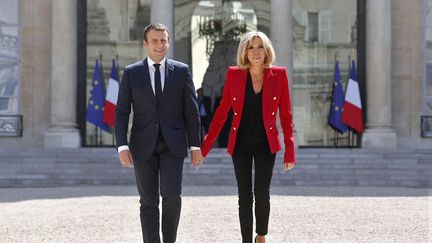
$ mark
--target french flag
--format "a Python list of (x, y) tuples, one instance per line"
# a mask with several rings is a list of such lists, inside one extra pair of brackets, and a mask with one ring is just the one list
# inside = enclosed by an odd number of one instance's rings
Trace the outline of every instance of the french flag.
[(361, 101), (360, 95), (360, 91), (356, 76), (356, 72), (354, 60), (353, 59), (351, 71), (346, 90), (344, 106), (343, 107), (342, 121), (347, 125), (359, 133), (363, 133), (364, 129), (363, 122), (363, 117)]
[(107, 124), (112, 127), (114, 127), (115, 123), (115, 113), (118, 96), (119, 88), (119, 80), (117, 71), (115, 63), (115, 60), (113, 60), (112, 68), (110, 78), (108, 84), (105, 100), (104, 107), (103, 122)]

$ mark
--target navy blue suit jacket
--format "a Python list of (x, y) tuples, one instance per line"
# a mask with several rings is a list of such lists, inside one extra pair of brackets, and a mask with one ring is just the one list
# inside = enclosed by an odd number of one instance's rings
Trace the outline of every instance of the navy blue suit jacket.
[[(125, 67), (120, 86), (116, 110), (115, 133), (117, 146), (128, 145), (134, 159), (143, 160), (147, 160), (152, 155), (158, 136), (160, 128), (166, 144), (171, 153), (176, 157), (186, 157), (188, 146), (193, 146), (200, 147), (200, 118), (197, 105), (196, 94), (190, 71), (186, 64), (172, 60), (166, 58), (165, 73), (165, 80), (164, 87), (160, 103), (157, 104), (154, 93), (152, 89), (147, 59)], [(127, 134), (129, 121), (129, 117), (131, 110), (133, 111), (130, 141), (127, 140)]]

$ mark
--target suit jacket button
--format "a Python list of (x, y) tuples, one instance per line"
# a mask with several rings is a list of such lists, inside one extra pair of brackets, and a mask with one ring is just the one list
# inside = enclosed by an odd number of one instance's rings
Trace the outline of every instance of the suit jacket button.
[(155, 127), (158, 128), (159, 126), (158, 122), (157, 124), (156, 122)]

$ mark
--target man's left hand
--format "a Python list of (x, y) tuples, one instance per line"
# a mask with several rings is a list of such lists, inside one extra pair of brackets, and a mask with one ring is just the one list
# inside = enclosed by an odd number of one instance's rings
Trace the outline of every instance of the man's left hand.
[(203, 157), (200, 149), (196, 150), (192, 150), (191, 153), (191, 157), (192, 165), (193, 167), (198, 168), (201, 166), (204, 159), (204, 157)]

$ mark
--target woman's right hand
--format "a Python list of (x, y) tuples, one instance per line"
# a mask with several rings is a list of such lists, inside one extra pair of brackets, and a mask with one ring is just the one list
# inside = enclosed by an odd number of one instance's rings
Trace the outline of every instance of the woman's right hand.
[(284, 163), (284, 171), (287, 172), (293, 169), (295, 165), (295, 164), (291, 162), (286, 162), (288, 163)]

